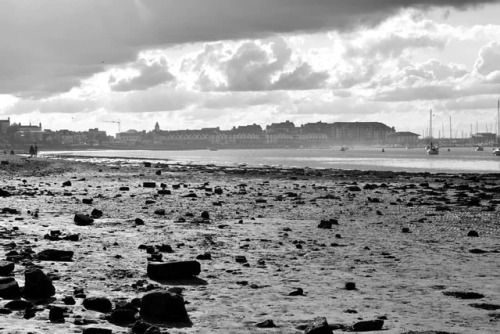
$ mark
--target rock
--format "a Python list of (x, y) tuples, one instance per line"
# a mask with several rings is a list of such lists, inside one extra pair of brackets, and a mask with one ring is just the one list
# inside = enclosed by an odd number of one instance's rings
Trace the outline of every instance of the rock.
[(403, 227), (402, 229), (402, 233), (410, 233), (410, 229), (407, 227)]
[(160, 170), (158, 170), (154, 173), (157, 175), (161, 175), (162, 173), (162, 171)]
[(348, 290), (356, 290), (356, 284), (353, 282), (347, 282), (345, 285), (345, 289)]
[(158, 215), (162, 215), (162, 216), (166, 214), (166, 210), (164, 209), (158, 209), (153, 212)]
[(131, 329), (133, 334), (144, 334), (152, 325), (147, 323), (140, 320), (137, 320), (134, 324)]
[(333, 333), (329, 326), (326, 318), (324, 317), (318, 317), (310, 322), (307, 326), (304, 331), (305, 334), (333, 334)]
[(346, 188), (350, 191), (361, 191), (361, 188), (357, 186), (350, 186)]
[(112, 330), (110, 329), (93, 327), (84, 328), (82, 334), (112, 334)]
[(331, 229), (332, 227), (332, 225), (338, 225), (338, 220), (336, 219), (330, 219), (328, 220), (321, 220), (319, 226), (318, 224), (318, 228)]
[(71, 296), (65, 296), (62, 300), (65, 305), (75, 305), (76, 303), (75, 299)]
[(245, 256), (244, 256), (238, 255), (240, 256), (235, 256), (235, 261), (238, 263), (247, 263), (247, 260)]
[(211, 254), (208, 252), (203, 253), (205, 254), (201, 254), (196, 257), (197, 260), (211, 260), (212, 258), (211, 259)]
[(138, 225), (144, 225), (144, 221), (140, 218), (136, 218), (134, 221), (135, 224)]
[(90, 298), (85, 298), (83, 302), (83, 305), (86, 309), (104, 313), (110, 312), (112, 309), (112, 304), (110, 300), (108, 298), (104, 297), (88, 297)]
[(269, 319), (262, 322), (256, 324), (256, 327), (263, 328), (273, 328), (278, 327), (274, 324), (273, 320), (272, 320)]
[(180, 262), (160, 263), (148, 263), (147, 270), (148, 277), (155, 280), (165, 280), (183, 278), (191, 278), (200, 274), (201, 270), (201, 264), (197, 261), (178, 261)]
[(60, 307), (55, 306), (51, 308), (49, 312), (49, 318), (50, 322), (55, 323), (63, 323), (65, 322), (64, 315), (64, 309)]
[(103, 211), (102, 211), (98, 209), (94, 208), (91, 213), (91, 217), (97, 219), (97, 218), (101, 218), (103, 215)]
[(189, 318), (185, 306), (184, 300), (182, 296), (174, 293), (164, 291), (162, 292), (155, 292), (149, 293), (143, 296), (141, 305), (140, 314), (142, 318), (148, 321), (163, 323), (174, 322), (189, 322)]
[(469, 252), (473, 254), (484, 254), (490, 252), (482, 249), (470, 249)]
[(25, 271), (25, 284), (24, 288), (23, 293), (26, 298), (31, 298), (42, 299), (52, 297), (55, 293), (55, 289), (50, 278), (41, 270), (36, 268), (30, 268)]
[(158, 190), (158, 194), (163, 195), (170, 195), (171, 193), (171, 191), (167, 189), (160, 189), (162, 190)]
[(500, 309), (500, 305), (496, 304), (478, 303), (471, 303), (473, 304), (469, 304), (469, 306), (476, 308), (487, 310), (496, 310)]
[(378, 319), (376, 320), (371, 320), (358, 322), (353, 325), (353, 331), (374, 331), (381, 330), (384, 324), (383, 320)]
[(156, 183), (154, 182), (143, 182), (143, 187), (146, 188), (154, 188), (156, 187)]
[(473, 292), (452, 291), (451, 291), (444, 291), (443, 294), (447, 296), (450, 296), (461, 299), (480, 299), (485, 297), (484, 295), (479, 293)]
[(145, 167), (150, 168), (152, 164), (150, 163), (152, 162), (143, 162), (144, 166)]
[(219, 188), (215, 188), (214, 191), (214, 193), (219, 195), (223, 194), (223, 189)]
[(135, 316), (137, 312), (137, 310), (131, 309), (116, 309), (114, 310), (113, 310), (110, 316), (109, 321), (116, 324), (130, 324), (136, 321)]
[(93, 203), (93, 199), (91, 198), (84, 198), (83, 200), (82, 198), (82, 203), (85, 204), (91, 204)]
[(71, 181), (68, 180), (68, 181), (63, 182), (62, 186), (65, 187), (71, 186), (72, 185)]
[(296, 288), (296, 290), (294, 291), (289, 293), (288, 296), (302, 296), (304, 295), (303, 290), (302, 288)]
[(0, 277), (0, 298), (9, 299), (15, 299), (19, 298), (21, 294), (19, 286), (16, 280), (12, 277)]
[(73, 251), (69, 251), (53, 249), (46, 249), (37, 254), (38, 259), (42, 261), (63, 261), (67, 262), (72, 261), (73, 253)]
[(16, 299), (11, 301), (6, 304), (5, 305), (4, 307), (9, 309), (12, 310), (24, 310), (33, 306), (34, 305), (30, 302), (25, 300), (20, 299)]
[(467, 236), (470, 237), (479, 237), (479, 235), (477, 231), (472, 230), (468, 232)]
[(15, 266), (14, 262), (0, 260), (0, 276), (6, 276), (10, 275), (13, 271), (15, 267)]
[(206, 219), (210, 219), (210, 216), (208, 211), (203, 211), (201, 214), (201, 218)]
[(1, 189), (0, 190), (0, 197), (10, 197), (11, 195), (11, 193), (5, 190)]
[(75, 213), (74, 220), (75, 224), (79, 226), (87, 226), (92, 224), (94, 220), (86, 214), (78, 213), (76, 215)]
[(130, 188), (126, 186), (121, 186), (123, 187), (119, 187), (119, 191), (129, 191), (130, 189)]

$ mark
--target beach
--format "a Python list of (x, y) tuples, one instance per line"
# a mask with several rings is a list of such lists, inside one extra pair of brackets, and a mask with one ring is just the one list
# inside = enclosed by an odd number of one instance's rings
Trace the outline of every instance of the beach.
[[(3, 156), (1, 166), (0, 260), (15, 264), (13, 271), (3, 276), (13, 278), (21, 288), (18, 295), (0, 300), (0, 333), (100, 333), (99, 329), (112, 333), (141, 333), (139, 324), (159, 333), (317, 333), (360, 331), (366, 325), (369, 332), (398, 333), (497, 333), (500, 325), (500, 227), (499, 223), (500, 174), (420, 173), (326, 169), (171, 164), (138, 160), (90, 162), (61, 159)], [(183, 300), (187, 317), (149, 321), (143, 296), (162, 291)], [(42, 298), (26, 296), (26, 271), (42, 271), (55, 290)], [(152, 265), (173, 263), (181, 263), (182, 273), (171, 279), (152, 279)], [(13, 300), (27, 301), (14, 307), (5, 305)], [(0, 279), (0, 294), (4, 285), (13, 281)], [(100, 307), (90, 306), (97, 299)]]

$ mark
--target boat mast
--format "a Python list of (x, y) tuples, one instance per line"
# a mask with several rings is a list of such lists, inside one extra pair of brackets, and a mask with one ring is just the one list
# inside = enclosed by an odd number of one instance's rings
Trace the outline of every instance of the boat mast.
[(430, 122), (429, 133), (430, 143), (431, 149), (433, 145), (432, 144), (432, 108), (430, 111)]

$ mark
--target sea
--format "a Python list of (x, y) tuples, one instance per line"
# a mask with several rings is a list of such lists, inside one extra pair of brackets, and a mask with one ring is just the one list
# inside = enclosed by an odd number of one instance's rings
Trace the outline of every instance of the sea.
[(42, 152), (48, 156), (58, 156), (77, 160), (82, 159), (99, 162), (120, 160), (160, 162), (174, 164), (187, 164), (226, 166), (247, 166), (252, 167), (267, 166), (287, 168), (295, 167), (306, 168), (358, 170), (397, 171), (443, 173), (500, 173), (500, 157), (492, 154), (493, 148), (485, 146), (484, 151), (477, 151), (472, 147), (461, 147), (441, 148), (439, 155), (428, 156), (423, 148), (414, 148), (410, 149), (402, 148), (361, 148), (355, 147), (342, 151), (338, 148), (328, 149), (247, 149), (231, 150), (233, 149), (172, 151), (166, 150), (97, 150)]

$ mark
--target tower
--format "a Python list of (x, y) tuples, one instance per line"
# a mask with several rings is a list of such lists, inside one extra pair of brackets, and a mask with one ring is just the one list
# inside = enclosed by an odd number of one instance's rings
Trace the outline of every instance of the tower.
[(158, 122), (156, 122), (154, 130), (154, 132), (159, 132), (160, 130), (160, 128)]

